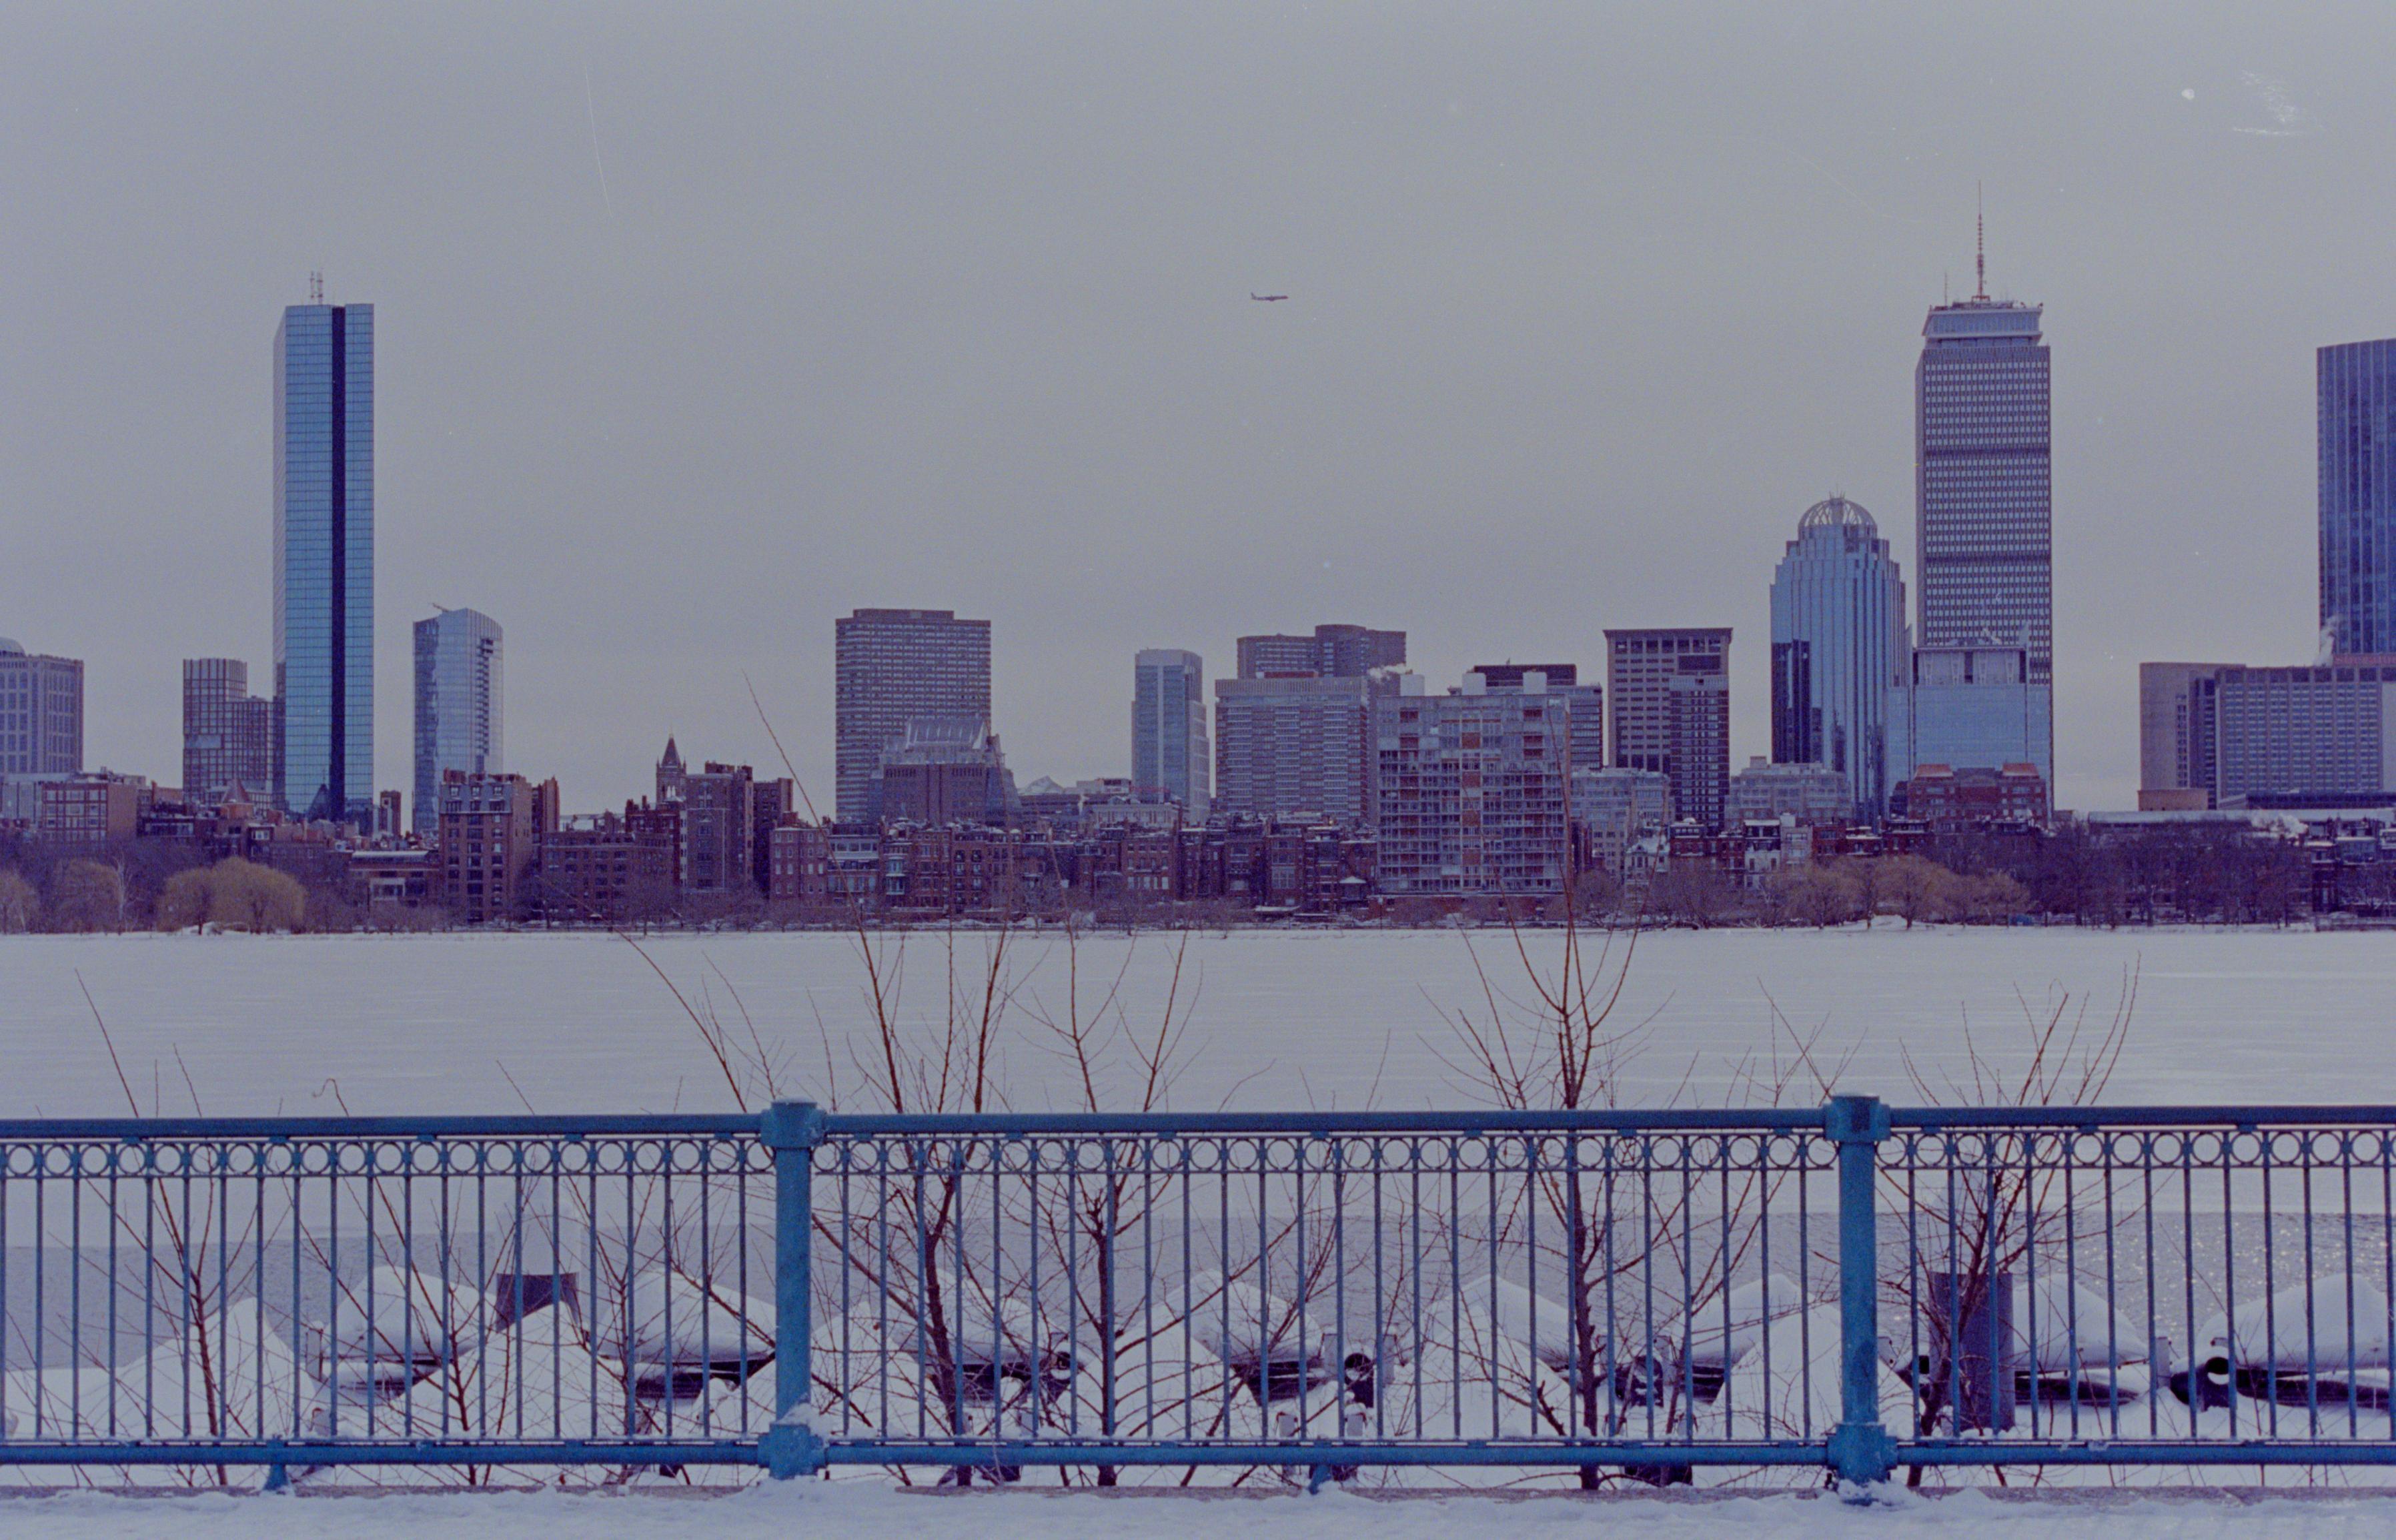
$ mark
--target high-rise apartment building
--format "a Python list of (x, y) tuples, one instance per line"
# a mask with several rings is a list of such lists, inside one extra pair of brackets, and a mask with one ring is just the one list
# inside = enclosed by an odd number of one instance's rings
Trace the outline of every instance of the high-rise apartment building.
[(504, 771), (502, 716), (502, 630), (494, 619), (471, 609), (445, 609), (414, 624), (414, 715), (415, 829), (420, 835), (434, 833), (438, 816), (438, 789), (446, 771), (496, 775)]
[(1202, 657), (1194, 652), (1174, 649), (1143, 649), (1136, 654), (1132, 732), (1131, 778), (1137, 795), (1163, 798), (1180, 804), (1189, 821), (1202, 822), (1207, 815), (1211, 790), (1212, 763)]
[(2396, 653), (2396, 339), (2323, 347), (2317, 352), (2319, 621), (2339, 654)]
[(274, 798), (286, 811), (305, 816), (371, 822), (374, 798), (373, 712), (374, 681), (373, 308), (316, 303), (286, 308), (274, 343), (274, 524), (273, 528)]
[(558, 829), (558, 793), (555, 780), (537, 786), (518, 775), (475, 774), (452, 770), (445, 773), (436, 793), (439, 863), (434, 883), (441, 901), (460, 923), (475, 923), (513, 918), (539, 899), (534, 878), (539, 838)]
[(2041, 339), (2042, 307), (1989, 299), (1979, 295), (1929, 311), (1916, 378), (1918, 592), (1915, 643), (1924, 647), (2012, 645), (2027, 651), (2031, 684), (2052, 680), (2052, 520), (2049, 351)]
[(698, 771), (686, 771), (681, 778), (682, 885), (686, 893), (703, 895), (735, 895), (755, 890), (755, 813), (752, 767), (708, 762)]
[(1407, 676), (1404, 694), (1384, 694), (1374, 702), (1376, 840), (1379, 892), (1391, 895), (1476, 894), (1542, 896), (1562, 892), (1570, 870), (1570, 724), (1568, 708), (1549, 697), (1544, 677), (1535, 673), (1515, 688), (1492, 691), (1477, 671), (1466, 676), (1462, 687), (1439, 697), (1421, 693), (1419, 678)]
[(273, 786), (273, 701), (249, 695), (247, 665), (243, 659), (198, 658), (182, 660), (182, 790), (186, 800), (211, 806), (236, 787), (252, 796), (265, 795)]
[(1342, 823), (1361, 823), (1368, 815), (1370, 710), (1373, 698), (1394, 690), (1389, 675), (1335, 677), (1309, 674), (1215, 681), (1216, 811), (1238, 815), (1284, 816), (1309, 812)]
[(1487, 690), (1521, 690), (1533, 673), (1540, 676), (1546, 695), (1570, 711), (1569, 741), (1574, 770), (1604, 768), (1607, 763), (1604, 741), (1604, 688), (1598, 682), (1579, 682), (1576, 664), (1479, 664), (1471, 671), (1481, 676)]
[(0, 777), (52, 777), (73, 775), (83, 769), (83, 663), (79, 660), (29, 653), (16, 641), (0, 637)]
[(1237, 670), (1239, 679), (1312, 675), (1327, 677), (1360, 677), (1378, 668), (1400, 669), (1405, 664), (1405, 631), (1380, 631), (1351, 624), (1318, 624), (1311, 636), (1275, 634), (1241, 637), (1237, 644)]
[(1693, 818), (1709, 830), (1722, 826), (1729, 778), (1729, 628), (1607, 630), (1612, 763), (1615, 767), (1662, 772), (1668, 778), (1675, 819)]
[(1870, 821), (1885, 811), (1890, 782), (1887, 763), (1889, 697), (1905, 669), (1904, 582), (1874, 520), (1863, 507), (1838, 496), (1808, 508), (1776, 572), (1771, 591), (1772, 760), (1777, 764), (1821, 764), (1844, 778), (1850, 790), (1850, 817)]
[(970, 714), (988, 720), (991, 715), (991, 629), (988, 620), (960, 619), (950, 610), (859, 609), (835, 621), (836, 805), (840, 821), (862, 821), (870, 817), (873, 774), (885, 744), (915, 715)]

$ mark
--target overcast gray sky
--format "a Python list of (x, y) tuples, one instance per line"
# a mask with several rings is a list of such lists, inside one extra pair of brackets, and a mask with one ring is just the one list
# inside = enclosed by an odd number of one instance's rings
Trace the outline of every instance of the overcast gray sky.
[(335, 299), (378, 306), (378, 781), (408, 782), (411, 622), (438, 604), (483, 608), (506, 627), (508, 767), (560, 779), (575, 811), (640, 793), (669, 731), (690, 756), (776, 763), (741, 678), (747, 670), (819, 806), (831, 790), (832, 617), (859, 604), (946, 607), (993, 620), (997, 724), (1020, 778), (1125, 773), (1133, 650), (1186, 645), (1226, 673), (1236, 634), (1345, 620), (1407, 630), (1414, 664), (1442, 684), (1483, 659), (1601, 661), (1605, 626), (1734, 625), (1735, 755), (1767, 750), (1768, 578), (1803, 509), (1835, 489), (1871, 509), (1912, 577), (1910, 377), (1924, 307), (1970, 285), (1974, 182), (1986, 182), (1991, 288), (2043, 304), (2054, 353), (2058, 798), (2067, 806), (2124, 805), (2134, 796), (2139, 659), (2307, 660), (2315, 636), (2312, 349), (2396, 331), (2396, 13), (2378, 4), (2323, 7), (898, 5), (0, 7), (0, 635), (87, 660), (87, 763), (180, 778), (180, 658), (233, 654), (270, 678), (270, 339), (317, 268)]

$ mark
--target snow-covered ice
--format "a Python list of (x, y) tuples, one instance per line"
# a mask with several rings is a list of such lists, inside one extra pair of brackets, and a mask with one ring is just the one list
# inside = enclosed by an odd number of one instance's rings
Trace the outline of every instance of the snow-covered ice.
[[(422, 1112), (728, 1109), (729, 1095), (682, 1008), (630, 944), (604, 934), (398, 936), (22, 936), (0, 938), (0, 993), (12, 1056), (0, 1086), (0, 1115), (120, 1114), (126, 1100), (81, 990), (88, 985), (141, 1102), (188, 1111), (183, 1073), (210, 1114)], [(1617, 1022), (1649, 1024), (1649, 1042), (1624, 1082), (1633, 1101), (1717, 1100), (1772, 1052), (1775, 1015), (1818, 1040), (1817, 1057), (1846, 1089), (1908, 1098), (1907, 1056), (1935, 1074), (1960, 1063), (1966, 1026), (1982, 1050), (2002, 1057), (2020, 1043), (2023, 1007), (2043, 1014), (2060, 993), (2104, 1021), (2130, 974), (2138, 978), (2135, 1025), (2109, 1096), (2115, 1101), (2396, 1100), (2396, 935), (2252, 930), (1896, 929), (1661, 932), (1640, 938)], [(1504, 934), (1483, 930), (1471, 942), (1454, 931), (1197, 934), (1182, 983), (1191, 1056), (1173, 1093), (1180, 1107), (1431, 1107), (1469, 1102), (1446, 1012), (1484, 1008), (1474, 950), (1502, 988), (1521, 979)], [(642, 945), (698, 1008), (715, 1011), (745, 1042), (744, 1011), (791, 1093), (854, 1092), (848, 1040), (869, 1021), (853, 936), (797, 933), (653, 936)], [(1028, 1013), (1065, 1009), (1066, 949), (1053, 933), (1011, 940), (1017, 1027), (1004, 1074), (1006, 1100), (1021, 1109), (1070, 1104), (1072, 1094)], [(1085, 936), (1077, 960), (1086, 1011), (1130, 956), (1120, 1000), (1133, 1024), (1154, 1024), (1173, 966), (1171, 936)], [(940, 1013), (943, 937), (921, 933), (906, 941), (902, 1016), (922, 1021)], [(989, 936), (965, 932), (954, 940), (966, 962), (982, 957)]]

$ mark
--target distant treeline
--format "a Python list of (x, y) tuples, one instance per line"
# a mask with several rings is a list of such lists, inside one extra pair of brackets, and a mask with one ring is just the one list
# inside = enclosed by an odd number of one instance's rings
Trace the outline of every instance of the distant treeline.
[[(1603, 870), (1581, 873), (1568, 897), (1387, 898), (1321, 919), (1411, 924), (1444, 923), (1459, 915), (1487, 923), (1561, 921), (1568, 908), (1588, 923), (1694, 925), (1832, 926), (1871, 916), (1910, 923), (2131, 925), (2163, 923), (2287, 923), (2307, 920), (2315, 909), (2310, 855), (2297, 843), (2210, 827), (2110, 830), (2072, 823), (2048, 833), (1957, 834), (1936, 838), (1923, 854), (1844, 859), (1773, 872), (1751, 882), (1692, 862), (1628, 883)], [(168, 842), (140, 841), (74, 855), (25, 840), (0, 843), (0, 933), (179, 929), (199, 924), (255, 932), (446, 929), (452, 922), (439, 907), (366, 906), (339, 876), (296, 874), (234, 858), (211, 864)], [(664, 898), (632, 923), (642, 929), (692, 926), (852, 927), (859, 918), (845, 908), (770, 906), (760, 896)], [(1172, 901), (1112, 898), (1075, 909), (1105, 925), (1223, 926), (1289, 919), (1287, 910), (1260, 912), (1240, 900)]]

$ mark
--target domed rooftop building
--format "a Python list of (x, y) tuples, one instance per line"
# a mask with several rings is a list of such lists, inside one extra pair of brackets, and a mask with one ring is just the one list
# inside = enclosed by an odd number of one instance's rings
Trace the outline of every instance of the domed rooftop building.
[(1889, 692), (1900, 684), (1908, 656), (1904, 628), (1906, 596), (1901, 574), (1868, 510), (1835, 494), (1807, 508), (1776, 573), (1772, 591), (1772, 706), (1774, 763), (1822, 764), (1846, 779), (1857, 820), (1874, 820), (1886, 811), (1889, 789), (1887, 758)]

